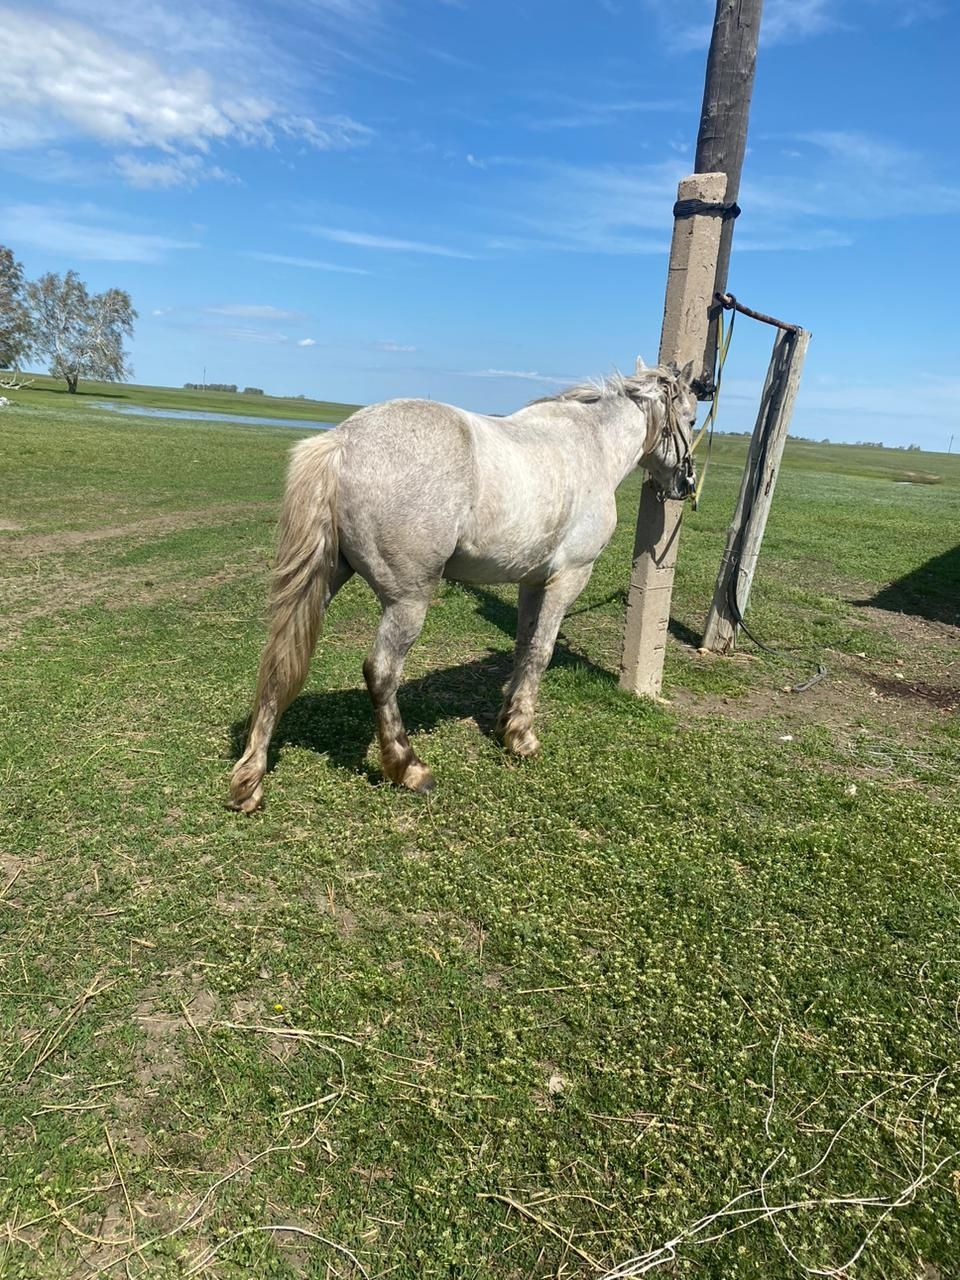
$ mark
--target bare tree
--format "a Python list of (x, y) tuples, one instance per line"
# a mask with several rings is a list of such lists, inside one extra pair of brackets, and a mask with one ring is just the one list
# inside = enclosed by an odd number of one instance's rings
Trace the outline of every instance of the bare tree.
[(68, 271), (64, 276), (48, 273), (26, 287), (27, 300), (33, 317), (35, 350), (48, 357), (51, 374), (65, 379), (69, 393), (75, 393), (81, 377), (102, 381), (124, 381), (132, 372), (124, 346), (124, 338), (132, 336), (136, 312), (127, 293), (119, 289), (111, 289), (91, 296), (76, 271)]
[(33, 347), (33, 330), (32, 321), (25, 297), (25, 285), (22, 267), (9, 248), (0, 245), (0, 369), (13, 371), (8, 377), (0, 377), (0, 387), (6, 389), (25, 385), (19, 378), (18, 369)]

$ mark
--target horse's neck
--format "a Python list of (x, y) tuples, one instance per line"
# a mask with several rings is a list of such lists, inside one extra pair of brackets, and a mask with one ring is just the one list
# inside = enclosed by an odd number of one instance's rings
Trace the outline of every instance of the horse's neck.
[(604, 401), (598, 433), (612, 481), (615, 487), (641, 463), (648, 446), (652, 448), (654, 443), (650, 439), (652, 423), (648, 412), (625, 397)]

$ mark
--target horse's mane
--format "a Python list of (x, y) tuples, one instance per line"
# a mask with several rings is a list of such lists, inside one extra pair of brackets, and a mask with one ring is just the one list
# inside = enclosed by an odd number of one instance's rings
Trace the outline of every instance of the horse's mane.
[(679, 375), (675, 369), (667, 365), (643, 369), (631, 375), (625, 375), (617, 371), (607, 377), (589, 381), (569, 387), (550, 396), (541, 397), (530, 402), (534, 404), (557, 402), (574, 402), (584, 404), (594, 404), (603, 400), (626, 397), (640, 403), (649, 399), (657, 389), (676, 390)]

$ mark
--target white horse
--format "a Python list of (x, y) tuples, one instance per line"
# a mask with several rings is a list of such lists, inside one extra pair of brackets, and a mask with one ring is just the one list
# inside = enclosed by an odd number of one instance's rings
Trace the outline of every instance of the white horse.
[(496, 727), (507, 751), (531, 756), (540, 746), (532, 728), (537, 693), (565, 612), (583, 589), (617, 522), (615, 490), (639, 464), (648, 472), (664, 498), (681, 499), (695, 492), (695, 475), (689, 447), (697, 403), (690, 386), (690, 368), (646, 367), (638, 360), (636, 374), (569, 389), (501, 419), (422, 400), (393, 400), (360, 410), (335, 429), (300, 442), (293, 448), (279, 530), (279, 546), (270, 602), (270, 632), (262, 658), (246, 750), (231, 775), (231, 807), (250, 813), (261, 804), (268, 747), (277, 720), (302, 686), (326, 608), (338, 590), (356, 572), (366, 580), (382, 604), (382, 620), (362, 668), (376, 715), (383, 773), (391, 782), (424, 793), (435, 785), (428, 767), (414, 754), (404, 730), (396, 697), (407, 652), (419, 635), (432, 594), (442, 577), (471, 584), (519, 582), (519, 614), (514, 667)]

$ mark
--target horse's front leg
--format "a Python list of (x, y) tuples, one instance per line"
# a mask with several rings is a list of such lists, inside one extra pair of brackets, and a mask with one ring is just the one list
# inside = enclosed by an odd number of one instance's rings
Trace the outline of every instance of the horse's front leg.
[(363, 672), (376, 716), (383, 774), (390, 781), (422, 794), (432, 790), (435, 784), (431, 772), (414, 753), (407, 737), (398, 706), (397, 694), (407, 653), (421, 631), (429, 602), (428, 594), (421, 598), (409, 598), (385, 603), (382, 617), (373, 646), (363, 665)]
[(541, 678), (552, 656), (558, 632), (566, 611), (587, 584), (593, 565), (559, 572), (542, 587), (520, 586), (517, 635), (513, 673), (505, 691), (504, 701), (497, 720), (496, 730), (506, 749), (520, 756), (532, 756), (539, 748), (539, 742), (532, 729), (534, 714)]

